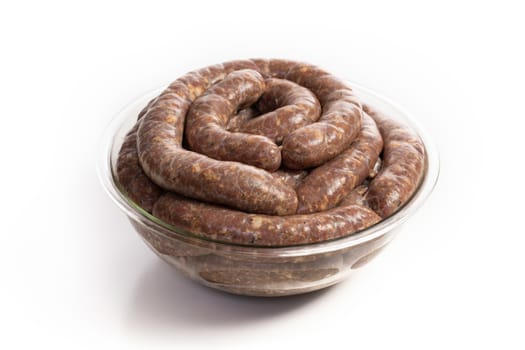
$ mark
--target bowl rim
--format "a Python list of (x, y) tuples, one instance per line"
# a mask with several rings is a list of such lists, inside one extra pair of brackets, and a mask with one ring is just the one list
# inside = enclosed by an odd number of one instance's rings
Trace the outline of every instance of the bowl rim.
[[(140, 95), (122, 108), (112, 119), (105, 128), (98, 143), (96, 169), (97, 175), (105, 191), (113, 201), (129, 218), (147, 225), (165, 238), (171, 240), (180, 240), (196, 244), (204, 244), (215, 249), (225, 248), (238, 254), (261, 255), (289, 257), (295, 257), (316, 254), (323, 254), (349, 248), (377, 238), (401, 225), (421, 207), (436, 187), (440, 171), (440, 161), (438, 151), (428, 133), (414, 117), (411, 113), (389, 99), (370, 89), (347, 79), (348, 83), (357, 93), (361, 92), (381, 101), (397, 111), (422, 140), (426, 152), (425, 167), (425, 173), (415, 193), (398, 211), (374, 225), (360, 231), (334, 239), (313, 243), (284, 246), (265, 246), (236, 244), (218, 240), (214, 240), (195, 235), (188, 231), (163, 222), (137, 205), (121, 191), (114, 176), (112, 166), (112, 154), (115, 143), (116, 133), (129, 116), (129, 110), (135, 108), (148, 97), (153, 97), (159, 94), (166, 86), (160, 87)], [(170, 234), (165, 234), (166, 229)]]

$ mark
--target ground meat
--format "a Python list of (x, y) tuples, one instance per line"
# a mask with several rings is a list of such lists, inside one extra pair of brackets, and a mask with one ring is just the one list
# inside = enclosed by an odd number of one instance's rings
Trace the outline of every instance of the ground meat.
[[(186, 74), (175, 81), (141, 110), (137, 122), (125, 138), (117, 159), (116, 176), (120, 189), (136, 204), (165, 222), (203, 238), (244, 245), (281, 246), (313, 243), (343, 237), (371, 226), (393, 213), (409, 200), (415, 191), (424, 173), (425, 151), (421, 140), (411, 129), (371, 108), (362, 105), (345, 82), (315, 66), (295, 61), (254, 59), (228, 62), (203, 68)], [(202, 276), (205, 280), (230, 278), (218, 270)], [(319, 275), (331, 274), (329, 267), (318, 271)]]

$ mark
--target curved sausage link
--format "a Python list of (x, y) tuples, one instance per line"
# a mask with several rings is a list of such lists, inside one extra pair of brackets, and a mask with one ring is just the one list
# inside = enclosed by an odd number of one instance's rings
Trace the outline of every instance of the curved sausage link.
[(311, 171), (296, 190), (299, 202), (298, 209), (298, 213), (311, 213), (326, 210), (334, 207), (358, 185), (362, 183), (369, 175), (373, 169), (381, 152), (383, 145), (383, 141), (380, 133), (373, 119), (363, 113), (361, 131), (353, 144), (346, 150), (333, 159)]
[(363, 206), (368, 207), (368, 203), (366, 201), (365, 197), (368, 190), (368, 185), (364, 184), (362, 184), (353, 189), (339, 204), (338, 206), (341, 207), (352, 205), (359, 205)]
[(156, 201), (164, 191), (158, 186), (151, 181), (141, 169), (136, 148), (136, 135), (139, 123), (137, 123), (126, 136), (122, 145), (117, 159), (116, 170), (117, 179), (120, 186), (130, 199), (145, 210), (151, 213), (153, 206)]
[(364, 106), (366, 112), (374, 118), (384, 139), (383, 162), (382, 168), (374, 179), (370, 183), (366, 199), (370, 207), (377, 213), (384, 218), (392, 214), (408, 201), (417, 188), (423, 176), (425, 164), (425, 151), (423, 143), (416, 133), (409, 128), (387, 117), (378, 111), (374, 110), (368, 106)]
[(368, 191), (369, 185), (371, 180), (376, 177), (381, 168), (382, 164), (381, 158), (378, 158), (373, 168), (370, 172), (368, 176), (360, 185), (356, 187), (345, 197), (343, 199), (337, 206), (342, 206), (353, 205), (355, 204), (364, 206), (369, 207), (369, 206), (366, 200), (366, 195)]
[(317, 166), (333, 158), (350, 146), (360, 130), (361, 114), (361, 106), (349, 87), (343, 82), (334, 76), (315, 66), (307, 64), (284, 60), (264, 60), (256, 59), (251, 61), (256, 63), (260, 70), (270, 76), (290, 80), (312, 91), (318, 98), (323, 108), (323, 113), (319, 121), (295, 130), (283, 139), (282, 159), (285, 166), (292, 169), (302, 169)]
[(307, 89), (290, 81), (279, 79), (268, 79), (267, 84), (267, 88), (257, 104), (257, 108), (262, 115), (248, 120), (239, 127), (239, 131), (254, 134), (265, 136), (274, 141), (278, 144), (282, 143), (284, 137), (293, 131), (301, 127), (309, 124), (319, 119), (321, 111), (319, 102), (314, 94)]
[(248, 244), (264, 246), (281, 246), (311, 243), (333, 239), (350, 234), (368, 227), (380, 221), (380, 217), (368, 208), (356, 205), (335, 208), (315, 215), (304, 215), (274, 216), (250, 214), (184, 198), (168, 192), (159, 198), (153, 209), (153, 214), (162, 220), (204, 238), (238, 244)]
[(309, 173), (305, 170), (294, 170), (281, 168), (271, 174), (281, 180), (289, 186), (295, 189), (300, 185), (303, 180)]
[(296, 212), (297, 198), (294, 190), (281, 181), (276, 181), (272, 175), (264, 170), (236, 162), (219, 161), (182, 148), (182, 140), (185, 117), (191, 103), (213, 84), (222, 79), (230, 72), (255, 65), (247, 61), (213, 66), (189, 73), (173, 82), (159, 97), (163, 107), (158, 107), (155, 101), (141, 120), (137, 135), (137, 148), (141, 167), (151, 180), (161, 187), (189, 197), (226, 205), (245, 211), (277, 215), (286, 215)]
[(191, 150), (219, 160), (236, 161), (272, 171), (276, 170), (281, 164), (281, 154), (278, 146), (268, 138), (261, 136), (242, 133), (234, 133), (226, 130), (230, 116), (241, 107), (249, 106), (258, 100), (265, 90), (265, 79), (255, 70), (240, 70), (231, 73), (221, 81), (211, 87), (193, 102), (186, 118), (185, 136)]
[(248, 107), (238, 111), (235, 115), (231, 116), (228, 122), (227, 129), (228, 130), (234, 132), (239, 132), (240, 128), (241, 125), (245, 123), (252, 118), (253, 118), (258, 115), (258, 111), (253, 107)]

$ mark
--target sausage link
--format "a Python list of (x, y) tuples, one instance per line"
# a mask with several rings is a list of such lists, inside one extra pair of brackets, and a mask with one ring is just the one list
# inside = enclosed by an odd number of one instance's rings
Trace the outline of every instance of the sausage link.
[(117, 159), (116, 170), (118, 184), (131, 200), (145, 210), (151, 213), (153, 205), (163, 192), (161, 188), (152, 182), (145, 174), (140, 166), (138, 156), (136, 149), (136, 135), (139, 123), (137, 123), (126, 136), (122, 145)]
[[(423, 144), (413, 131), (365, 106), (376, 122), (362, 111), (350, 88), (338, 79), (314, 66), (283, 60), (249, 60), (228, 62), (188, 73), (173, 83), (161, 94), (150, 102), (139, 115), (139, 120), (126, 137), (117, 159), (117, 180), (130, 199), (162, 220), (206, 238), (241, 244), (252, 244), (264, 246), (280, 246), (318, 242), (343, 236), (368, 227), (394, 212), (411, 197), (420, 182), (424, 169), (425, 154)], [(228, 138), (257, 138), (277, 147), (273, 141), (282, 143), (283, 168), (271, 173), (246, 164), (224, 160), (235, 159), (271, 169), (277, 168), (280, 164), (264, 165), (268, 157), (257, 147), (236, 143), (228, 144)], [(291, 120), (305, 111), (304, 100), (315, 113), (296, 124)], [(223, 160), (218, 160), (183, 148), (183, 140), (193, 149)], [(378, 159), (384, 139), (383, 165)], [(262, 94), (256, 109), (248, 107)], [(304, 169), (324, 164), (310, 172), (290, 169)], [(264, 92), (263, 76), (271, 87)], [(231, 116), (240, 108), (236, 122)], [(233, 153), (235, 158), (228, 158), (225, 153)], [(253, 161), (262, 155), (263, 162)], [(319, 104), (323, 112), (319, 119)], [(248, 149), (258, 154), (246, 154)]]
[(238, 132), (240, 130), (240, 126), (259, 114), (257, 110), (253, 107), (248, 107), (238, 111), (238, 113), (230, 117), (229, 122), (228, 120), (227, 130), (234, 132)]
[(353, 205), (355, 204), (364, 206), (369, 207), (369, 206), (366, 200), (366, 195), (368, 191), (369, 185), (372, 179), (376, 177), (381, 168), (382, 164), (381, 158), (378, 158), (375, 164), (370, 172), (368, 176), (360, 185), (356, 187), (340, 202), (338, 206), (342, 206)]
[(362, 184), (353, 189), (347, 196), (343, 198), (343, 200), (339, 203), (339, 207), (342, 207), (352, 205), (359, 205), (363, 206), (368, 207), (368, 203), (366, 201), (365, 197), (368, 190), (368, 185)]
[(282, 143), (284, 137), (293, 131), (301, 127), (309, 124), (319, 119), (321, 111), (319, 102), (314, 94), (307, 89), (290, 81), (279, 79), (268, 79), (267, 84), (267, 88), (257, 104), (257, 108), (262, 115), (247, 121), (240, 126), (239, 131), (254, 134), (266, 136), (278, 144)]
[(311, 171), (296, 190), (299, 202), (297, 212), (303, 214), (317, 212), (333, 208), (357, 186), (367, 178), (373, 169), (381, 152), (383, 145), (383, 141), (380, 133), (373, 119), (363, 113), (361, 130), (355, 142), (346, 150), (333, 159)]
[(409, 200), (417, 188), (423, 176), (425, 164), (425, 151), (423, 143), (416, 133), (409, 128), (377, 111), (368, 106), (364, 106), (366, 112), (373, 117), (377, 124), (384, 140), (383, 160), (383, 164), (381, 169), (375, 178), (370, 183), (366, 199), (370, 207), (377, 213), (384, 218), (392, 214), (396, 211)]
[(270, 76), (290, 80), (312, 91), (318, 97), (323, 109), (323, 113), (319, 121), (305, 126), (294, 131), (285, 137), (283, 141), (282, 160), (285, 166), (291, 169), (302, 169), (317, 166), (333, 158), (350, 146), (360, 130), (361, 114), (361, 106), (349, 87), (336, 77), (317, 67), (312, 65), (283, 60), (266, 60), (256, 59), (251, 61), (256, 63), (260, 70)]
[(271, 171), (275, 170), (281, 165), (281, 154), (278, 146), (269, 139), (263, 136), (228, 131), (226, 128), (231, 115), (240, 108), (251, 105), (259, 99), (265, 89), (265, 79), (255, 70), (240, 70), (231, 73), (223, 80), (209, 88), (206, 92), (194, 101), (186, 118), (185, 137), (192, 151), (201, 153), (218, 160), (236, 161), (251, 165)]
[(246, 68), (244, 63), (235, 64), (229, 63), (227, 68), (223, 65), (211, 66), (201, 70), (189, 73), (172, 83), (159, 97), (163, 104), (161, 109), (155, 101), (141, 120), (137, 135), (137, 148), (141, 167), (151, 180), (164, 189), (197, 199), (226, 205), (249, 212), (282, 215), (292, 214), (296, 211), (297, 198), (294, 190), (281, 181), (277, 181), (271, 174), (261, 169), (236, 162), (214, 160), (208, 157), (182, 148), (182, 139), (186, 114), (192, 102), (213, 84), (222, 79), (229, 73), (239, 67)]
[(295, 189), (300, 185), (303, 180), (309, 173), (305, 170), (294, 170), (282, 168), (272, 173), (273, 176), (280, 179), (289, 186)]
[(170, 192), (161, 196), (154, 206), (153, 214), (165, 222), (207, 239), (218, 240), (230, 243), (266, 246), (283, 246), (318, 242), (338, 238), (358, 231), (377, 223), (381, 219), (378, 215), (368, 208), (356, 205), (335, 208), (324, 212), (312, 215), (271, 216), (246, 213), (181, 197)]

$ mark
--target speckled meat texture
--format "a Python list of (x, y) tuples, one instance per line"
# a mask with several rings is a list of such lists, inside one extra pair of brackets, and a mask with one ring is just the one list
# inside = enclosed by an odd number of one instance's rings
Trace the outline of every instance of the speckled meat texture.
[(416, 133), (406, 126), (399, 123), (389, 118), (380, 112), (365, 105), (364, 110), (374, 118), (384, 139), (383, 162), (382, 168), (377, 175), (371, 182), (366, 196), (366, 200), (370, 207), (377, 213), (384, 218), (394, 213), (405, 203), (409, 200), (416, 190), (422, 178), (425, 164), (425, 149), (423, 143)]
[(366, 193), (368, 190), (368, 185), (360, 185), (355, 188), (345, 197), (343, 199), (339, 204), (340, 208), (341, 207), (352, 205), (359, 205), (363, 206), (368, 207), (368, 203), (366, 201), (365, 197)]
[[(224, 204), (244, 211), (277, 215), (293, 214), (296, 210), (297, 200), (295, 191), (281, 181), (276, 180), (270, 173), (258, 168), (237, 162), (215, 160), (201, 154), (182, 148), (182, 140), (186, 115), (193, 101), (200, 96), (213, 84), (223, 79), (237, 67), (244, 68), (244, 64), (231, 64), (214, 66), (189, 73), (172, 83), (151, 106), (142, 119), (137, 135), (137, 147), (141, 167), (151, 180), (164, 189), (201, 200)], [(160, 100), (163, 106), (157, 106)]]
[[(367, 108), (372, 118), (365, 113), (349, 87), (332, 75), (312, 65), (284, 60), (257, 60), (227, 62), (188, 73), (175, 81), (140, 112), (138, 121), (125, 138), (117, 160), (116, 175), (119, 186), (133, 202), (166, 222), (206, 238), (239, 244), (277, 246), (312, 243), (344, 236), (368, 227), (394, 212), (411, 197), (421, 179), (424, 168), (424, 149), (420, 140), (410, 129)], [(383, 162), (378, 158), (384, 142)]]
[(240, 130), (240, 126), (245, 123), (252, 118), (253, 118), (259, 114), (257, 110), (257, 109), (252, 106), (245, 108), (238, 111), (237, 114), (232, 115), (229, 120), (227, 126), (227, 130), (234, 132), (238, 132)]
[(358, 185), (362, 183), (369, 175), (378, 159), (383, 146), (383, 141), (375, 122), (367, 115), (363, 113), (361, 130), (356, 140), (350, 147), (335, 158), (316, 168), (307, 176), (296, 190), (299, 202), (298, 209), (298, 213), (313, 213), (329, 209), (334, 207)]
[(315, 95), (309, 90), (299, 85), (287, 80), (271, 78), (267, 80), (267, 89), (261, 97), (257, 104), (257, 108), (262, 115), (248, 120), (239, 126), (239, 131), (254, 134), (266, 136), (278, 144), (281, 144), (285, 136), (297, 129), (316, 121), (320, 118), (321, 107)]
[(235, 161), (251, 165), (271, 171), (275, 171), (281, 164), (281, 154), (278, 146), (271, 140), (264, 136), (252, 135), (246, 133), (232, 132), (226, 130), (230, 116), (240, 109), (256, 102), (265, 90), (265, 79), (255, 70), (240, 70), (231, 73), (223, 80), (214, 85), (194, 101), (187, 115), (185, 130), (185, 135), (191, 150), (219, 160)]
[(314, 93), (321, 103), (323, 112), (319, 121), (296, 130), (285, 137), (283, 141), (282, 158), (284, 165), (291, 169), (303, 169), (318, 166), (333, 158), (350, 146), (360, 130), (361, 116), (361, 106), (349, 87), (335, 76), (315, 66), (284, 60), (253, 60), (263, 72), (271, 76), (292, 81), (308, 89)]
[(245, 213), (218, 206), (183, 198), (174, 194), (164, 194), (156, 203), (153, 209), (153, 214), (163, 220), (205, 238), (240, 244), (248, 244), (264, 246), (284, 246), (318, 242), (337, 238), (365, 228), (381, 220), (379, 216), (368, 208), (356, 205), (341, 207), (313, 215), (270, 216)]
[[(140, 165), (136, 148), (136, 136), (139, 123), (138, 121), (132, 129), (128, 132), (121, 147), (117, 160), (117, 177), (118, 183), (121, 188), (130, 198), (135, 203), (146, 211), (151, 212), (154, 204), (164, 191), (158, 186), (151, 181), (143, 171)], [(148, 104), (139, 114), (139, 120), (147, 111), (154, 100), (151, 100)]]
[(281, 180), (289, 186), (295, 189), (301, 184), (304, 178), (308, 175), (308, 171), (304, 170), (294, 170), (282, 168), (271, 174)]

